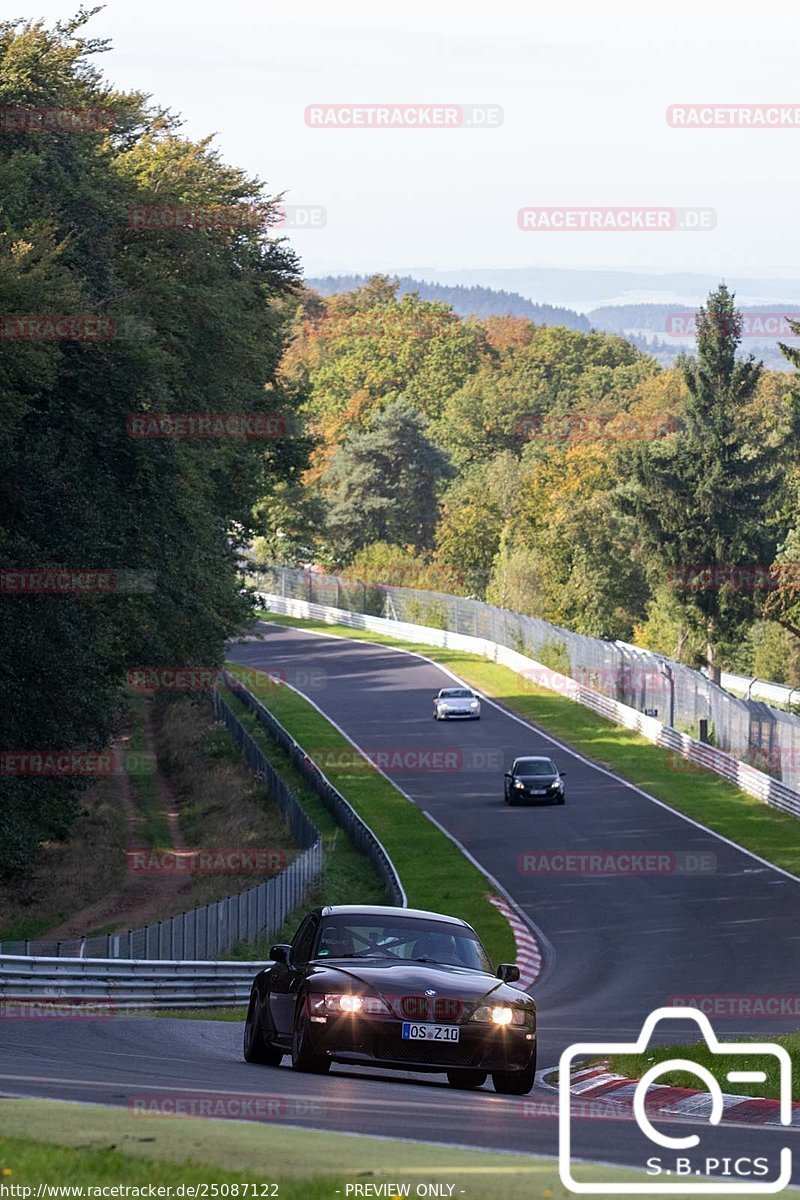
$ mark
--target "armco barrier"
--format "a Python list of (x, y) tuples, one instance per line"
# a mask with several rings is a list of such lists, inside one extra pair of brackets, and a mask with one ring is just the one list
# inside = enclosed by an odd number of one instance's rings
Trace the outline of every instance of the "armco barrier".
[(388, 634), (400, 640), (440, 647), (454, 648), (481, 655), (508, 667), (535, 684), (563, 694), (609, 720), (639, 733), (648, 740), (724, 777), (750, 795), (776, 808), (800, 818), (800, 792), (728, 754), (695, 739), (543, 665), (507, 647), (488, 640), (454, 632), (377, 617), (266, 593), (257, 596), (269, 611)]
[(0, 1023), (15, 1016), (80, 1016), (82, 1005), (89, 1014), (112, 1015), (118, 1010), (173, 1009), (246, 1005), (253, 977), (269, 962), (225, 962), (157, 961), (3, 956), (0, 960)]
[(232, 676), (225, 674), (225, 682), (232, 693), (237, 696), (275, 738), (286, 752), (295, 766), (305, 777), (336, 821), (346, 832), (357, 848), (372, 861), (384, 883), (391, 904), (407, 907), (407, 898), (398, 874), (385, 849), (370, 827), (365, 823), (339, 791), (334, 787), (304, 750), (271, 712)]

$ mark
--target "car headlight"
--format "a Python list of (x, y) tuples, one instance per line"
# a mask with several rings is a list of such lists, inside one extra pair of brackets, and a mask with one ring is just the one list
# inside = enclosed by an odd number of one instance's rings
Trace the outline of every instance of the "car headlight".
[(476, 700), (472, 700), (470, 704), (470, 708), (474, 709), (478, 708), (479, 702), (475, 699)]
[(522, 789), (524, 789), (525, 785), (523, 781), (521, 780), (514, 780), (514, 787)]
[(369, 1015), (391, 1015), (391, 1011), (388, 1005), (380, 997), (347, 993), (326, 993), (325, 995), (313, 996), (309, 997), (309, 1005), (313, 1012), (322, 1015), (360, 1014)]
[(501, 1006), (481, 1005), (475, 1011), (469, 1020), (484, 1023), (489, 1023), (500, 1026), (505, 1026), (509, 1025), (522, 1026), (526, 1025), (526, 1011), (522, 1009), (516, 1009), (509, 1006)]

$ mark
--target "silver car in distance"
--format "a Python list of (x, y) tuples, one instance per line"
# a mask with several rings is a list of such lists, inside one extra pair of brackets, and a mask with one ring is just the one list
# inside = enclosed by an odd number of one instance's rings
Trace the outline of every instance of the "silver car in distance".
[(448, 687), (440, 690), (433, 699), (433, 716), (435, 720), (462, 719), (480, 719), (480, 701), (473, 691), (464, 687)]

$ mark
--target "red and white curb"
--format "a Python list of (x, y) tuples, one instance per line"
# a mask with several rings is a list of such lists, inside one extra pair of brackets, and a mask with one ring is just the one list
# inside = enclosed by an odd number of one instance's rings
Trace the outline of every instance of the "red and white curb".
[(542, 953), (536, 938), (528, 926), (506, 900), (498, 896), (490, 895), (488, 899), (505, 917), (511, 926), (515, 938), (517, 958), (516, 963), (520, 971), (520, 985), (525, 988), (530, 987), (538, 977), (542, 969)]
[[(637, 1081), (611, 1072), (607, 1062), (600, 1062), (589, 1066), (577, 1067), (570, 1073), (570, 1093), (594, 1108), (601, 1101), (619, 1115), (632, 1114), (634, 1094), (638, 1085)], [(653, 1116), (678, 1117), (705, 1117), (711, 1113), (712, 1098), (708, 1092), (666, 1085), (653, 1084), (647, 1094), (646, 1111)], [(723, 1093), (723, 1106), (722, 1123), (771, 1126), (781, 1126), (779, 1100), (755, 1098)], [(800, 1128), (800, 1103), (792, 1103), (791, 1128)], [(548, 1072), (547, 1086), (556, 1087), (552, 1082), (553, 1072)]]

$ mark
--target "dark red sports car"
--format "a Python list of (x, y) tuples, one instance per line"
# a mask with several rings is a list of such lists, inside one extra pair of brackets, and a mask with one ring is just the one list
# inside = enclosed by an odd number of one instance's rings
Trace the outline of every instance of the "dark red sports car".
[(430, 912), (390, 907), (339, 906), (318, 908), (305, 917), (290, 945), (275, 945), (271, 951), (272, 965), (260, 972), (253, 983), (244, 1035), (245, 1060), (277, 1066), (288, 1053), (296, 1070), (325, 1073), (334, 1061), (395, 1069), (446, 1073), (452, 1087), (479, 1088), (490, 1073), (497, 1093), (526, 1095), (533, 1087), (536, 1065), (536, 1010), (533, 998), (512, 984), (520, 977), (516, 966), (502, 963), (495, 972), (474, 930), (462, 920)]

